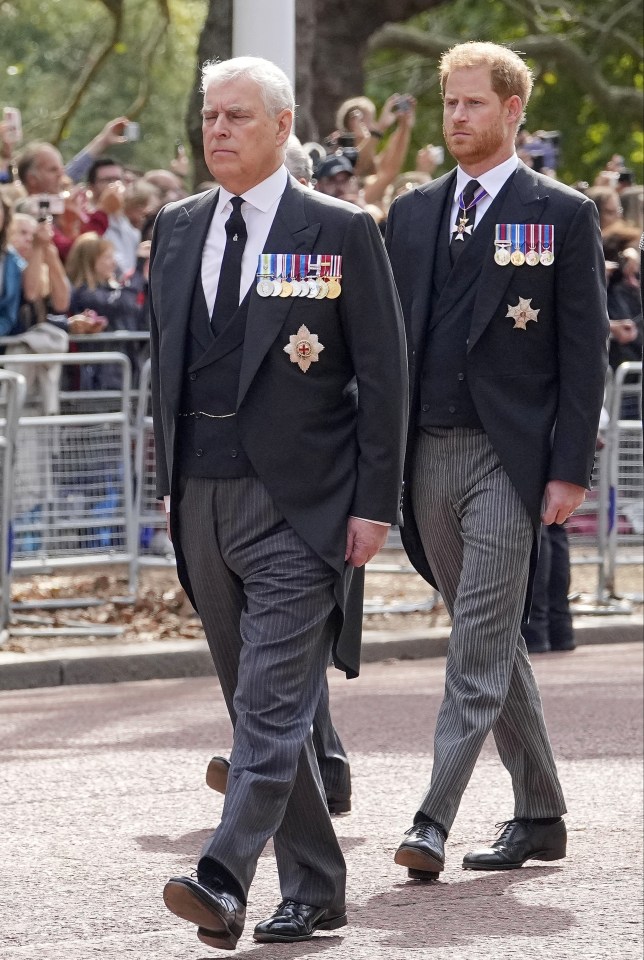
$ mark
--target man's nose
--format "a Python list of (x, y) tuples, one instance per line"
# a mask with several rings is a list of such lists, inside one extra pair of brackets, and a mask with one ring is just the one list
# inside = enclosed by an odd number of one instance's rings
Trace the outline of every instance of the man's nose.
[(225, 115), (220, 114), (216, 119), (213, 125), (214, 134), (218, 137), (224, 137), (229, 135), (229, 126)]
[(452, 114), (452, 119), (455, 121), (462, 121), (466, 119), (467, 115), (466, 107), (463, 102), (458, 102), (454, 108)]

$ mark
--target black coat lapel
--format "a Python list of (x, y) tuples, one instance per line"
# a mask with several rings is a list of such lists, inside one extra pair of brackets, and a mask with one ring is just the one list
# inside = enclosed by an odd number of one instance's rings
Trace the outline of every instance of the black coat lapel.
[(414, 192), (413, 197), (414, 204), (409, 223), (410, 268), (414, 274), (408, 278), (414, 292), (410, 310), (412, 339), (416, 347), (420, 344), (425, 334), (430, 302), (433, 286), (433, 276), (436, 254), (436, 244), (441, 242), (440, 229), (442, 215), (447, 196), (453, 192), (456, 175), (456, 170), (425, 187)]
[[(180, 212), (174, 224), (163, 264), (162, 292), (166, 315), (170, 317), (190, 317), (195, 283), (199, 275), (204, 244), (216, 205), (218, 192), (209, 191), (198, 198), (192, 207), (184, 207)], [(204, 348), (209, 345), (208, 331), (204, 330), (197, 338)], [(183, 350), (183, 337), (185, 332), (182, 328), (180, 332)], [(178, 325), (173, 323), (171, 328), (176, 329)]]
[[(258, 295), (253, 285), (250, 292), (243, 357), (239, 383), (238, 406), (240, 405), (263, 359), (277, 336), (297, 298), (281, 298), (277, 297), (263, 298)], [(311, 253), (319, 233), (320, 223), (308, 223), (305, 206), (306, 188), (301, 186), (290, 176), (278, 207), (263, 251), (267, 253)]]

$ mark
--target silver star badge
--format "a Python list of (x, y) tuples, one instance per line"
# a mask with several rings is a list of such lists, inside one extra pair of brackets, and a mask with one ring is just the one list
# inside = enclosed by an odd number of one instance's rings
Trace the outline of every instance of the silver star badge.
[(466, 216), (459, 219), (459, 223), (454, 225), (451, 232), (457, 235), (453, 238), (456, 240), (464, 241), (464, 234), (472, 235), (473, 225), (468, 223), (468, 217)]
[(511, 317), (515, 321), (513, 329), (527, 329), (527, 323), (530, 321), (538, 322), (537, 318), (540, 308), (535, 310), (531, 308), (531, 302), (532, 298), (526, 299), (519, 297), (518, 305), (512, 306), (508, 304), (508, 311), (505, 317)]
[(289, 355), (291, 363), (297, 363), (300, 369), (304, 372), (308, 370), (312, 362), (318, 362), (320, 352), (325, 349), (318, 339), (318, 335), (310, 333), (307, 327), (302, 325), (297, 332), (297, 334), (289, 337), (289, 344), (282, 349)]

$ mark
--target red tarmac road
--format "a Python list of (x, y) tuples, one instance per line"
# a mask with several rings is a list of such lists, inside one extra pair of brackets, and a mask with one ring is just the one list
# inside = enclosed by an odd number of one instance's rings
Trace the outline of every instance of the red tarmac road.
[[(348, 901), (349, 927), (295, 945), (257, 945), (250, 938), (254, 923), (270, 914), (279, 900), (274, 862), (268, 849), (261, 859), (250, 899), (248, 923), (236, 953), (267, 960), (489, 960), (600, 960), (629, 960), (642, 957), (642, 701), (642, 648), (637, 644), (583, 647), (571, 654), (543, 654), (535, 664), (568, 804), (569, 859), (505, 873), (479, 874), (461, 871), (462, 855), (474, 845), (494, 837), (494, 823), (512, 815), (510, 782), (489, 740), (477, 766), (448, 843), (446, 870), (438, 884), (408, 883), (404, 871), (393, 863), (394, 852), (429, 776), (434, 721), (442, 693), (443, 659), (366, 665), (362, 678), (350, 682), (331, 672), (333, 713), (353, 762), (354, 813), (335, 822), (349, 867)], [(209, 755), (228, 751), (231, 736), (217, 682), (205, 678), (5, 692), (0, 695), (1, 760), (0, 765), (0, 960), (195, 960), (231, 956), (198, 943), (195, 928), (166, 912), (160, 895), (171, 874), (191, 871), (202, 842), (217, 822), (222, 800), (205, 787), (204, 774)]]

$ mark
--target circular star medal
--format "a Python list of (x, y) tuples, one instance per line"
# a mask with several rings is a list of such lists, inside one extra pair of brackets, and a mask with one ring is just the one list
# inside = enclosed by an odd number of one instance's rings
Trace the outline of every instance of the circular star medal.
[(510, 256), (510, 260), (513, 265), (518, 266), (525, 264), (525, 257), (523, 253), (520, 249), (515, 249)]
[(525, 259), (526, 263), (530, 266), (534, 266), (540, 263), (540, 259), (539, 255), (536, 249), (530, 249), (526, 255)]
[(290, 282), (284, 279), (281, 284), (281, 291), (279, 295), (284, 298), (290, 297), (292, 294), (292, 286)]
[(316, 298), (318, 293), (318, 281), (314, 278), (310, 278), (308, 281), (308, 285), (309, 291), (307, 295), (310, 299)]
[(545, 247), (542, 252), (540, 257), (540, 261), (542, 265), (548, 266), (552, 264), (554, 260), (554, 256), (551, 250)]
[(326, 297), (328, 293), (328, 289), (327, 282), (321, 278), (318, 278), (317, 285), (318, 283), (318, 289), (316, 299), (322, 299)]
[(336, 278), (331, 278), (328, 282), (327, 297), (330, 299), (336, 299), (340, 295), (341, 291), (341, 286)]
[(272, 280), (273, 290), (271, 295), (276, 297), (281, 295), (282, 287), (282, 282), (278, 279)]
[(260, 280), (257, 284), (256, 289), (258, 294), (262, 297), (268, 297), (272, 295), (274, 289), (272, 281), (265, 278)]
[(504, 266), (510, 264), (510, 254), (507, 247), (503, 246), (496, 249), (494, 256), (495, 262), (499, 265)]

